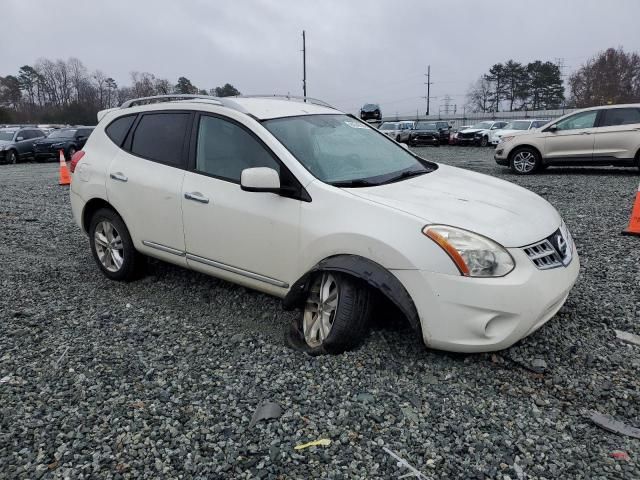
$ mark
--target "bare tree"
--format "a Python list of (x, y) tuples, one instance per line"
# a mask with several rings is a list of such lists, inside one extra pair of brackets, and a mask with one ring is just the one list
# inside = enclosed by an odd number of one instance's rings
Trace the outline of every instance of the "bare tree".
[(470, 88), (467, 94), (467, 106), (471, 112), (480, 112), (484, 113), (492, 111), (492, 97), (494, 93), (494, 88), (490, 81), (487, 80), (485, 76), (481, 76)]
[(611, 48), (599, 53), (588, 61), (578, 70), (569, 77), (569, 85), (571, 93), (570, 103), (580, 108), (597, 105), (640, 102), (640, 56), (636, 53), (627, 53), (621, 47), (616, 50)]

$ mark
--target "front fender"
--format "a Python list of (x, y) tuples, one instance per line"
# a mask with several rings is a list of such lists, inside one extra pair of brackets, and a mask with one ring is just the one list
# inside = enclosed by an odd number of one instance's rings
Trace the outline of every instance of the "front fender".
[(289, 292), (283, 300), (283, 309), (290, 310), (301, 307), (306, 297), (314, 273), (321, 271), (333, 271), (347, 274), (363, 280), (390, 300), (405, 316), (414, 329), (420, 331), (420, 322), (416, 307), (408, 292), (398, 278), (381, 265), (364, 257), (356, 255), (341, 254), (332, 256), (324, 259), (319, 262), (293, 284)]

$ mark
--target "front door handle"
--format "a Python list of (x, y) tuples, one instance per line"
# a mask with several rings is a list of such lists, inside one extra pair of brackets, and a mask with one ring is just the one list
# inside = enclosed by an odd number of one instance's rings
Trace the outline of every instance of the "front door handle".
[(209, 198), (206, 197), (199, 192), (187, 192), (183, 195), (185, 199), (192, 200), (200, 203), (207, 204), (209, 203)]
[(116, 173), (111, 173), (110, 176), (111, 179), (123, 182), (127, 182), (128, 180), (128, 178), (121, 172), (114, 172)]
[(583, 135), (591, 135), (591, 132), (584, 131), (580, 133)]

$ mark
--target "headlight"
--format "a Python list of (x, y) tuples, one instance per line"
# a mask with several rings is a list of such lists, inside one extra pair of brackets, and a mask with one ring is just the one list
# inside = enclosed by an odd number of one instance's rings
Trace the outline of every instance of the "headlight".
[(515, 266), (514, 260), (504, 247), (485, 237), (475, 233), (454, 227), (442, 225), (428, 225), (423, 228), (422, 232), (440, 246), (451, 258), (463, 276), (476, 277), (501, 277), (512, 271)]
[(4, 151), (6, 148), (7, 150), (8, 144), (3, 144), (1, 145), (0, 146), (0, 151)]
[(503, 136), (505, 137), (501, 137), (500, 141), (503, 143), (505, 143), (510, 141), (515, 137), (513, 136)]

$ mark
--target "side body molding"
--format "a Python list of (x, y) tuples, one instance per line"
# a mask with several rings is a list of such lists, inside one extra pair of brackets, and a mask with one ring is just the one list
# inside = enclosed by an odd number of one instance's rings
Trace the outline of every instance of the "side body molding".
[(419, 316), (413, 301), (403, 285), (392, 273), (379, 264), (361, 256), (353, 255), (335, 255), (321, 261), (293, 284), (289, 292), (283, 300), (283, 308), (288, 311), (302, 306), (306, 297), (306, 293), (310, 286), (310, 281), (314, 273), (320, 271), (333, 271), (348, 274), (363, 280), (386, 296), (406, 317), (410, 324), (415, 330), (420, 331), (421, 327)]

